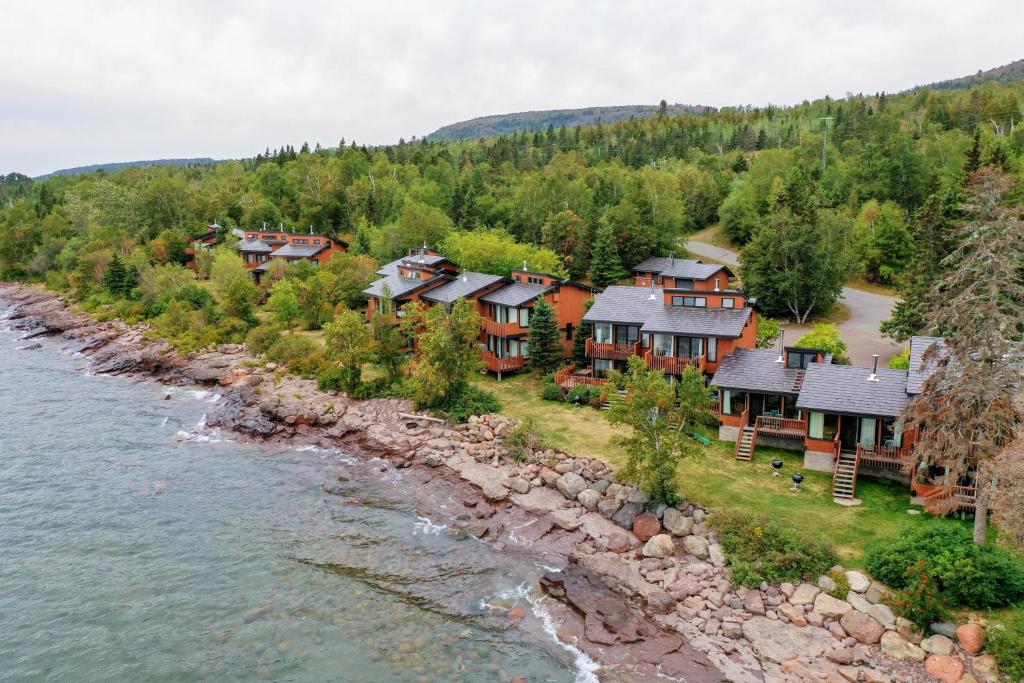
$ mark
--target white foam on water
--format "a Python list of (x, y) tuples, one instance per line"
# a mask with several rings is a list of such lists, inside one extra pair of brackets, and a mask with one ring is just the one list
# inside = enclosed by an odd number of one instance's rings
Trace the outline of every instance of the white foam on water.
[(542, 564), (541, 562), (534, 561), (535, 566), (547, 572), (551, 572), (558, 573), (562, 571), (562, 568), (554, 567)]
[(508, 537), (510, 541), (523, 546), (529, 546), (534, 543), (531, 541), (526, 541), (518, 537), (516, 531), (530, 526), (538, 522), (538, 518), (517, 526), (511, 527), (508, 532)]
[(163, 427), (167, 425), (169, 418), (169, 416), (165, 416), (162, 421), (160, 426)]
[(418, 521), (414, 525), (414, 533), (421, 533), (425, 536), (430, 535), (437, 536), (449, 528), (447, 525), (439, 525), (434, 523), (428, 518), (420, 516), (416, 516)]
[(315, 445), (310, 444), (308, 445), (298, 446), (293, 449), (296, 452), (314, 452), (324, 450)]
[(562, 642), (557, 635), (557, 628), (553, 617), (541, 604), (545, 598), (534, 600), (527, 596), (527, 600), (530, 604), (534, 613), (541, 621), (545, 632), (562, 648), (573, 655), (576, 672), (575, 683), (601, 683), (595, 673), (602, 667), (576, 646), (569, 643)]

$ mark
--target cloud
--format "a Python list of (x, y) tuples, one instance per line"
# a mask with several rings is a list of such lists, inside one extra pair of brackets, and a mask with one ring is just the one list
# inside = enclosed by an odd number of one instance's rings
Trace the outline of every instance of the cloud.
[(447, 123), (486, 114), (604, 104), (655, 103), (661, 99), (692, 104), (789, 104), (826, 95), (897, 90), (1013, 61), (1024, 5), (1014, 2), (758, 2), (747, 0), (728, 3), (563, 1), (303, 2), (180, 0), (176, 2), (38, 1), (5, 4), (0, 30), (4, 56), (0, 70), (0, 171), (15, 170), (35, 174), (73, 165), (133, 159), (188, 156), (239, 157), (281, 144), (335, 144), (342, 137), (368, 143), (386, 143), (425, 134)]

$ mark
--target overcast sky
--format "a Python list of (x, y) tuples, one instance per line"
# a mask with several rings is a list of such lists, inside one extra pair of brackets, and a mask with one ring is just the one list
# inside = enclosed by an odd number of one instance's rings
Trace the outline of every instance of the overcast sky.
[(16, 170), (32, 175), (90, 163), (173, 157), (242, 157), (283, 143), (336, 145), (341, 137), (363, 143), (385, 143), (428, 133), (445, 124), (481, 115), (529, 110), (666, 101), (705, 105), (784, 104), (850, 92), (895, 91), (923, 83), (970, 74), (1024, 57), (1020, 40), (1024, 3), (1017, 0), (778, 2), (755, 0), (706, 2), (494, 1), (324, 2), (243, 0), (88, 1), (0, 0), (0, 173)]

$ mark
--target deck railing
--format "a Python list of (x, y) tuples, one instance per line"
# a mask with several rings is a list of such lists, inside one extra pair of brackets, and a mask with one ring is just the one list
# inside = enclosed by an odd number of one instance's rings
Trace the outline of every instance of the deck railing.
[(666, 374), (679, 375), (688, 367), (695, 367), (703, 372), (705, 365), (705, 356), (695, 357), (680, 357), (660, 355), (655, 355), (652, 349), (648, 349), (643, 355), (645, 361), (649, 368), (656, 370), (660, 370)]
[(931, 491), (923, 496), (925, 510), (931, 514), (946, 514), (960, 510), (974, 510), (976, 506), (976, 486), (944, 485)]
[(576, 368), (572, 365), (570, 365), (555, 373), (554, 378), (554, 382), (563, 388), (568, 390), (580, 385), (601, 386), (607, 382), (607, 379), (594, 377), (590, 375), (578, 374)]
[(738, 456), (739, 451), (743, 436), (744, 428), (749, 424), (749, 407), (744, 409), (740, 416), (739, 427), (739, 431), (737, 434), (734, 450), (734, 456)]
[(653, 279), (652, 276), (642, 276), (638, 275), (635, 279), (635, 287), (651, 287), (653, 283)]
[(525, 358), (522, 356), (513, 356), (499, 357), (484, 348), (480, 353), (487, 370), (497, 373), (514, 371), (522, 369), (525, 363)]
[(900, 447), (884, 445), (866, 444), (858, 444), (857, 448), (864, 466), (879, 469), (901, 470), (909, 455), (910, 451), (908, 447)]
[(760, 415), (756, 419), (755, 423), (756, 431), (760, 434), (788, 438), (794, 438), (803, 439), (806, 433), (807, 421), (800, 419), (786, 418), (779, 416)]
[(588, 357), (606, 360), (625, 360), (632, 356), (641, 355), (641, 346), (639, 341), (631, 344), (625, 343), (606, 343), (596, 342), (592, 337), (587, 339), (585, 346), (585, 352)]
[(529, 331), (529, 327), (521, 327), (518, 322), (503, 323), (490, 319), (483, 319), (482, 326), (484, 332), (493, 336), (504, 337), (525, 334)]

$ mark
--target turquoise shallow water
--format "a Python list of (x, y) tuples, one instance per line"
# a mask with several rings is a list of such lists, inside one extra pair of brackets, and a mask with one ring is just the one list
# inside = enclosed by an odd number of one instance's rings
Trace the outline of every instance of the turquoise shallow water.
[[(452, 536), (423, 516), (442, 522), (451, 491), (442, 483), (423, 484), (404, 472), (379, 473), (375, 464), (320, 450), (266, 452), (243, 444), (195, 438), (195, 429), (213, 398), (200, 392), (171, 391), (151, 383), (83, 374), (84, 360), (59, 351), (58, 342), (44, 342), (41, 349), (22, 351), (15, 332), (0, 331), (0, 622), (0, 680), (89, 681), (279, 680), (284, 681), (500, 681), (524, 674), (531, 681), (574, 681), (579, 675), (575, 654), (554, 642), (525, 596), (543, 570), (535, 558), (513, 551), (499, 552), (475, 540)], [(513, 628), (503, 611), (487, 605), (525, 606), (528, 616)]]

